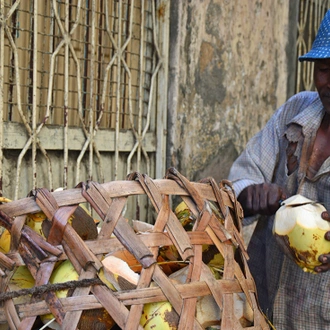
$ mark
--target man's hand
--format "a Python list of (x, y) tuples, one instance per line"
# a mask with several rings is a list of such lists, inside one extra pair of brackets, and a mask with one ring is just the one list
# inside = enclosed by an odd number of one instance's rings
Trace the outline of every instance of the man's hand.
[[(315, 267), (314, 270), (319, 273), (328, 271), (329, 269), (330, 271), (330, 251), (329, 254), (324, 254), (319, 257), (319, 261), (323, 264), (322, 265)], [(329, 212), (326, 211), (321, 214), (321, 215), (324, 220), (329, 221), (330, 221), (330, 216)], [(330, 231), (329, 231), (327, 232), (326, 232), (325, 236), (324, 236), (326, 240), (330, 241)]]
[(276, 184), (266, 183), (248, 186), (242, 191), (238, 197), (238, 200), (242, 206), (244, 211), (244, 216), (249, 216), (257, 214), (266, 215), (270, 215), (274, 214), (280, 206), (280, 201), (286, 199), (287, 195), (282, 187), (281, 187)]

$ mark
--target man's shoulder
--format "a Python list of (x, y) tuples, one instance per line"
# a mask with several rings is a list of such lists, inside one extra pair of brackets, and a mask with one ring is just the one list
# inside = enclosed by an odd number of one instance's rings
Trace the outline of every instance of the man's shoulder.
[(317, 92), (304, 91), (296, 94), (289, 98), (287, 102), (280, 108), (277, 114), (277, 125), (285, 129), (291, 123), (295, 123), (301, 126), (307, 125), (311, 122), (314, 122), (322, 113), (323, 106), (321, 101)]
[(319, 97), (318, 93), (313, 91), (304, 91), (296, 94), (289, 98), (287, 102), (279, 109), (279, 115), (282, 119), (285, 124), (288, 124), (291, 120), (297, 116), (305, 116), (309, 113), (312, 114), (312, 113), (316, 114), (317, 113), (316, 109), (320, 110), (322, 108), (322, 104)]
[(293, 103), (297, 105), (306, 106), (306, 107), (316, 101), (319, 101), (319, 96), (317, 92), (315, 91), (303, 91), (296, 94), (289, 98), (286, 104), (291, 104)]

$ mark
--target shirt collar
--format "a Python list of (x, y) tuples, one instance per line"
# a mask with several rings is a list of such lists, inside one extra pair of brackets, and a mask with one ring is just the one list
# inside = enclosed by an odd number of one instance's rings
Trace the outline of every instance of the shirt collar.
[(305, 136), (315, 134), (321, 122), (325, 112), (321, 101), (319, 97), (317, 97), (314, 102), (313, 102), (307, 107), (301, 111), (295, 116), (286, 123), (287, 129), (285, 135), (289, 136), (297, 141), (294, 136), (299, 137), (295, 135), (297, 134), (301, 135), (297, 131), (297, 124), (302, 128), (298, 130), (300, 133), (302, 129), (302, 131)]

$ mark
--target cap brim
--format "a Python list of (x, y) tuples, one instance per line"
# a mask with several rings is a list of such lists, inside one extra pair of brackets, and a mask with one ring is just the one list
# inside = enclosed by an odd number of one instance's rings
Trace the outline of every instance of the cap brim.
[(309, 57), (305, 56), (301, 56), (298, 58), (300, 62), (309, 61), (314, 61), (320, 58)]
[(323, 48), (314, 48), (310, 51), (304, 55), (303, 55), (298, 58), (300, 62), (307, 61), (314, 61), (320, 59), (325, 59), (330, 58), (330, 52), (329, 50), (322, 47)]

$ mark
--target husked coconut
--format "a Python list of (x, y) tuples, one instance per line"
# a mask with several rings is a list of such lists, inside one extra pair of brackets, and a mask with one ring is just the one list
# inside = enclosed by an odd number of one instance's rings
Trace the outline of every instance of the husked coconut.
[(140, 275), (134, 272), (129, 266), (127, 262), (115, 256), (110, 255), (105, 257), (102, 261), (104, 268), (104, 274), (106, 279), (114, 286), (116, 290), (120, 291), (121, 290), (128, 290), (135, 289), (139, 281)]
[(330, 242), (324, 238), (325, 233), (330, 230), (330, 223), (321, 217), (322, 212), (326, 210), (324, 206), (298, 194), (291, 197), (284, 201), (276, 213), (273, 228), (273, 233), (286, 254), (292, 259), (306, 272), (315, 273), (314, 268), (321, 264), (318, 259), (321, 254), (330, 253)]

